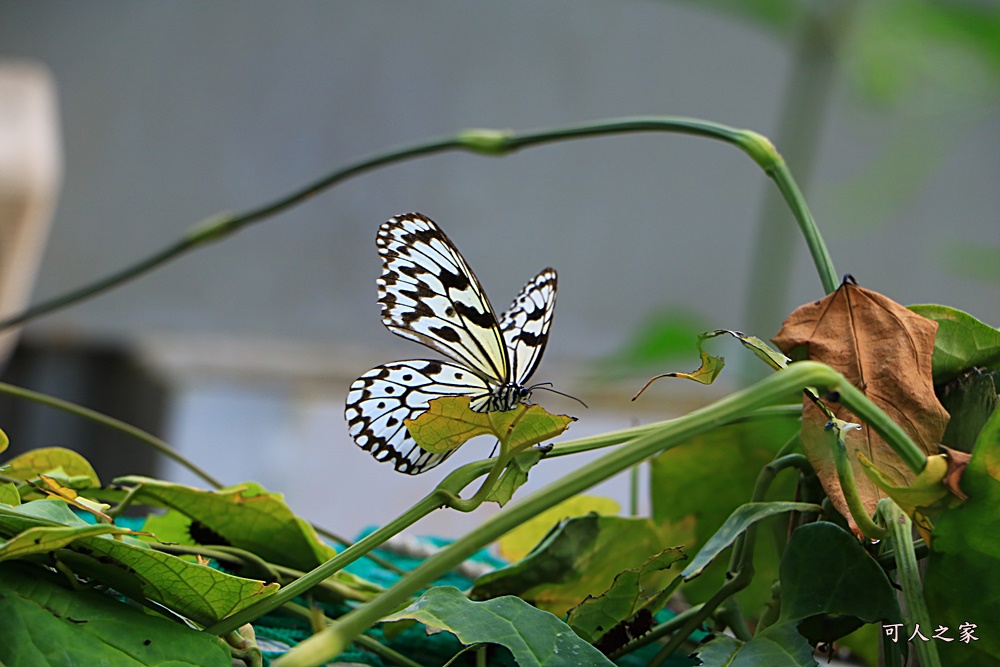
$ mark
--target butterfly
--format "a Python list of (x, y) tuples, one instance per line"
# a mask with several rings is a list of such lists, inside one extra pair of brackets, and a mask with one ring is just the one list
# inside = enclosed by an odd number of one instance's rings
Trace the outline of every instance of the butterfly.
[(393, 362), (379, 365), (359, 377), (350, 387), (345, 410), (349, 431), (356, 444), (380, 461), (391, 461), (397, 471), (416, 475), (439, 465), (451, 453), (431, 453), (420, 448), (410, 435), (403, 420), (415, 418), (428, 409), (429, 400), (443, 396), (469, 396), (471, 410), (478, 412), (506, 411), (528, 401), (533, 388), (526, 384), (542, 359), (553, 316), (558, 276), (552, 267), (543, 270), (523, 287), (508, 310), (498, 318), (480, 283), (460, 252), (434, 221), (418, 213), (408, 213), (391, 218), (379, 227), (376, 243), (383, 264), (381, 277), (377, 281), (382, 322), (393, 334), (418, 342), (447, 357), (450, 361), (422, 359)]

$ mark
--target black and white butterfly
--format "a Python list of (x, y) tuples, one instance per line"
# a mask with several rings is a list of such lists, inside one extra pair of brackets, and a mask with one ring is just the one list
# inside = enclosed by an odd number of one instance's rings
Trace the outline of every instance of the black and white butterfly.
[(418, 417), (435, 397), (457, 395), (470, 397), (470, 409), (479, 412), (507, 411), (528, 400), (533, 387), (525, 386), (543, 356), (555, 305), (557, 277), (554, 269), (546, 268), (524, 286), (508, 310), (498, 319), (480, 283), (454, 244), (432, 220), (416, 212), (394, 217), (380, 226), (376, 242), (384, 270), (377, 282), (383, 323), (391, 332), (424, 345), (449, 358), (452, 362), (426, 359), (393, 362), (374, 367), (351, 384), (345, 411), (350, 433), (357, 444), (380, 461), (392, 461), (396, 471), (415, 475), (439, 465), (451, 453), (433, 454), (421, 449), (409, 434), (403, 420)]

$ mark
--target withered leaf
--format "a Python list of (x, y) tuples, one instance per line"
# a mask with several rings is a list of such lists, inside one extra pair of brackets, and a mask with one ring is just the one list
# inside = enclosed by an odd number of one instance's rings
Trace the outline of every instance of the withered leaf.
[[(902, 427), (916, 444), (929, 455), (936, 453), (949, 417), (934, 394), (931, 364), (937, 323), (914, 313), (881, 294), (845, 281), (838, 290), (820, 300), (801, 306), (790, 315), (773, 341), (783, 352), (796, 359), (806, 358), (825, 363), (839, 372)], [(846, 433), (846, 442), (861, 497), (867, 510), (872, 514), (881, 495), (878, 489), (864, 474), (855, 452), (860, 450), (896, 486), (908, 485), (915, 475), (876, 432), (867, 427)], [(833, 504), (853, 525), (837, 477), (834, 462), (823, 431), (827, 418), (811, 401), (804, 399), (802, 438), (803, 447)], [(831, 405), (837, 418), (850, 422), (860, 422), (858, 418), (841, 405)]]

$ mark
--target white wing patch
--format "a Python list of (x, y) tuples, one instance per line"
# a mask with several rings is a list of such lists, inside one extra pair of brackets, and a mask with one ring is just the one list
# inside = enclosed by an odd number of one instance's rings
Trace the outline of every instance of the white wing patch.
[(416, 418), (428, 408), (429, 401), (440, 396), (460, 395), (470, 397), (470, 408), (479, 412), (508, 410), (528, 400), (531, 391), (524, 386), (540, 362), (546, 344), (554, 310), (557, 280), (554, 269), (545, 269), (525, 285), (499, 321), (481, 285), (453, 243), (433, 221), (417, 212), (394, 217), (380, 226), (376, 242), (384, 270), (377, 282), (383, 323), (391, 332), (424, 345), (457, 362), (414, 360), (389, 363), (372, 368), (351, 385), (345, 411), (350, 433), (357, 444), (380, 461), (391, 461), (397, 471), (415, 475), (439, 465), (450, 453), (432, 454), (420, 448), (407, 431), (404, 420)]
[(396, 334), (422, 344), (501, 384), (509, 375), (509, 363), (495, 314), (477, 278), (450, 240), (433, 221), (416, 212), (390, 219), (380, 227), (376, 242), (383, 261), (383, 275), (377, 280), (383, 324)]
[(429, 401), (440, 396), (457, 395), (476, 396), (489, 393), (490, 389), (478, 376), (457, 365), (433, 360), (410, 360), (390, 363), (373, 368), (355, 381), (349, 391), (346, 412), (350, 433), (360, 447), (369, 452), (379, 461), (392, 461), (396, 470), (408, 474), (418, 474), (434, 467), (446, 459), (451, 452), (443, 454), (432, 454), (421, 449), (408, 433), (403, 420), (417, 417), (427, 409)]

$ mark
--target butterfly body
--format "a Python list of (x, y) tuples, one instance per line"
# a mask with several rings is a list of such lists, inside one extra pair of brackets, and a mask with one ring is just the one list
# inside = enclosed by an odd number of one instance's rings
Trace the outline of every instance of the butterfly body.
[(384, 268), (377, 282), (383, 323), (393, 333), (422, 344), (449, 358), (451, 362), (422, 359), (387, 363), (371, 369), (351, 385), (345, 410), (350, 432), (357, 444), (381, 461), (392, 461), (397, 471), (415, 475), (441, 463), (450, 454), (431, 454), (419, 448), (406, 429), (405, 420), (414, 418), (427, 409), (429, 401), (440, 396), (468, 395), (471, 409), (477, 412), (507, 411), (529, 400), (531, 391), (527, 381), (541, 360), (552, 319), (557, 281), (555, 270), (546, 268), (524, 286), (509, 309), (498, 318), (477, 278), (455, 246), (433, 221), (418, 213), (409, 213), (392, 218), (379, 227), (376, 243)]

